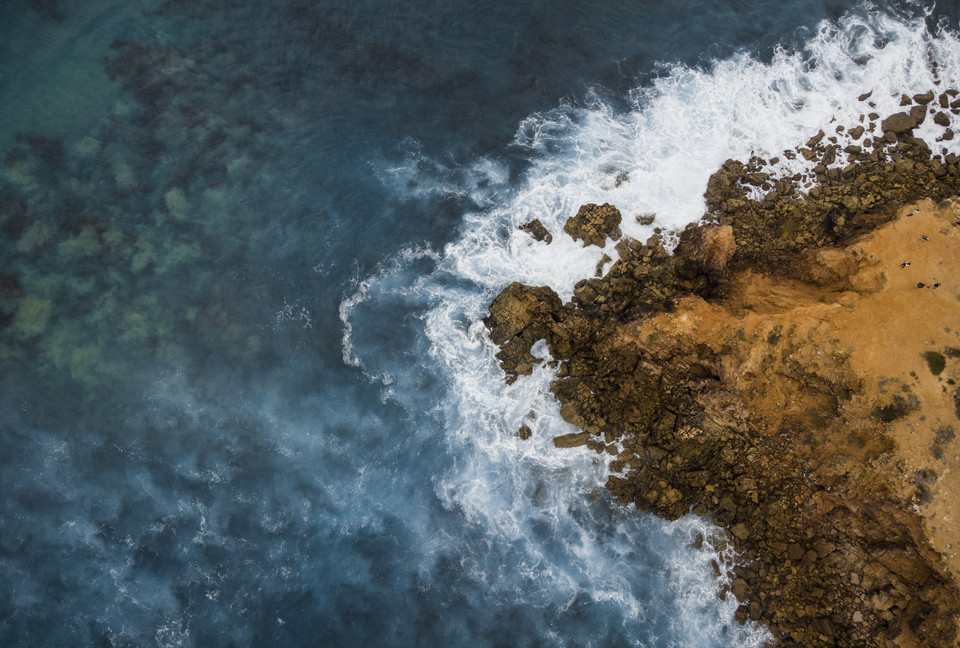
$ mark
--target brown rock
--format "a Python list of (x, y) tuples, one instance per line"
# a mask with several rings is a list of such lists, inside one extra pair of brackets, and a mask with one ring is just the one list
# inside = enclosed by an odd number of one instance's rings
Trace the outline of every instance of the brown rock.
[(804, 281), (823, 287), (831, 286), (840, 289), (847, 289), (850, 283), (849, 277), (854, 273), (858, 266), (857, 262), (848, 252), (832, 247), (826, 247), (806, 251), (800, 254), (794, 269), (794, 276)]
[(490, 314), (483, 321), (490, 331), (490, 339), (502, 347), (497, 356), (504, 371), (508, 373), (507, 380), (512, 381), (519, 373), (532, 373), (531, 361), (537, 360), (530, 353), (531, 346), (541, 339), (550, 338), (552, 328), (561, 316), (561, 301), (550, 287), (529, 287), (515, 282), (503, 290), (492, 303), (489, 310)]
[(731, 529), (731, 533), (736, 537), (741, 540), (745, 540), (749, 535), (749, 530), (744, 523), (736, 523)]
[(553, 441), (556, 448), (571, 448), (586, 445), (591, 436), (588, 432), (583, 432), (581, 433), (571, 433), (555, 437), (554, 437)]
[(740, 603), (744, 602), (748, 599), (750, 592), (750, 587), (746, 580), (742, 578), (736, 578), (731, 585), (731, 591)]
[(585, 245), (595, 245), (602, 248), (605, 244), (607, 236), (617, 241), (621, 235), (620, 225), (622, 218), (618, 209), (610, 204), (597, 205), (588, 203), (580, 208), (577, 215), (568, 219), (563, 230), (575, 240), (582, 240)]
[(881, 122), (881, 129), (885, 132), (891, 132), (897, 134), (906, 132), (916, 127), (919, 123), (914, 116), (907, 113), (902, 112), (893, 114)]
[(816, 551), (820, 559), (825, 558), (833, 552), (836, 548), (834, 544), (824, 539), (818, 539), (815, 545)]
[(582, 285), (578, 285), (574, 291), (574, 295), (580, 304), (585, 305), (591, 304), (600, 296), (600, 292), (595, 287), (589, 283), (585, 283)]
[(712, 274), (721, 272), (734, 255), (736, 251), (736, 243), (734, 239), (733, 228), (728, 225), (703, 225), (686, 229), (681, 233), (679, 242), (675, 251), (676, 255), (694, 262), (707, 273)]
[(605, 253), (603, 256), (597, 263), (595, 271), (595, 277), (601, 277), (603, 273), (603, 267), (612, 260), (610, 256)]
[(916, 121), (917, 125), (922, 124), (926, 118), (927, 110), (925, 106), (919, 105), (921, 106), (914, 106), (910, 111), (910, 116)]
[(527, 425), (523, 425), (518, 429), (517, 436), (522, 440), (528, 440), (532, 435), (532, 431)]
[(749, 607), (745, 605), (740, 605), (737, 609), (735, 613), (735, 619), (738, 624), (744, 625), (749, 618)]
[(491, 332), (491, 338), (496, 344), (501, 344), (515, 337), (529, 327), (547, 319), (561, 307), (560, 299), (550, 287), (529, 287), (515, 281), (499, 294), (490, 307), (490, 315), (483, 320)]
[(798, 561), (804, 556), (805, 550), (801, 544), (797, 543), (790, 543), (787, 548), (787, 558), (793, 561)]

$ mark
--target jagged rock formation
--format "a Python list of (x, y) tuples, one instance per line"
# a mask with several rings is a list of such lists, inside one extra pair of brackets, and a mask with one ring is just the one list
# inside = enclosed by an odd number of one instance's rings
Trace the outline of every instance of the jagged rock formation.
[(601, 205), (589, 204), (581, 207), (576, 215), (567, 221), (563, 230), (575, 240), (582, 240), (585, 245), (595, 245), (599, 247), (604, 247), (607, 237), (617, 241), (621, 236), (620, 224), (622, 219), (620, 212), (614, 206), (607, 204)]
[[(611, 458), (608, 488), (622, 500), (672, 519), (694, 510), (726, 528), (740, 558), (730, 569), (731, 592), (741, 603), (736, 618), (765, 622), (785, 646), (955, 646), (960, 599), (955, 578), (960, 564), (943, 558), (958, 525), (922, 516), (918, 507), (955, 496), (939, 491), (931, 461), (960, 462), (945, 456), (960, 416), (960, 369), (947, 359), (960, 355), (960, 332), (955, 331), (960, 290), (960, 214), (952, 203), (897, 207), (924, 197), (939, 201), (956, 194), (960, 186), (957, 157), (936, 155), (911, 133), (936, 98), (941, 110), (955, 110), (950, 92), (915, 96), (917, 107), (882, 120), (870, 113), (870, 132), (879, 120), (884, 135), (845, 148), (846, 166), (835, 168), (839, 144), (819, 133), (797, 152), (814, 165), (810, 176), (774, 177), (763, 160), (729, 161), (709, 180), (705, 221), (681, 233), (675, 255), (667, 254), (657, 236), (643, 244), (626, 238), (616, 246), (620, 257), (605, 276), (579, 282), (573, 302), (564, 305), (552, 289), (511, 284), (493, 302), (486, 322), (508, 381), (533, 370), (532, 344), (544, 338), (560, 367), (552, 389), (561, 404), (561, 416), (584, 431), (555, 439), (556, 447), (586, 446)], [(857, 140), (869, 132), (859, 124), (846, 135)]]

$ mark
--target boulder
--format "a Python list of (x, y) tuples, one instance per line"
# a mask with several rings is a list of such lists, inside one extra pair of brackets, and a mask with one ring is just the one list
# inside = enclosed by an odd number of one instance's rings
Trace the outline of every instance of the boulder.
[(805, 251), (798, 256), (797, 261), (793, 268), (793, 276), (808, 283), (823, 287), (830, 286), (840, 289), (847, 289), (851, 288), (849, 278), (858, 269), (858, 264), (855, 258), (846, 251), (833, 247), (824, 247)]
[(749, 531), (745, 524), (740, 522), (731, 527), (731, 533), (740, 540), (744, 540), (749, 537)]
[(914, 128), (919, 124), (916, 118), (910, 114), (903, 112), (892, 114), (881, 122), (881, 128), (883, 132), (892, 132), (896, 134), (904, 133)]
[(917, 125), (922, 124), (926, 118), (927, 110), (925, 106), (920, 105), (912, 107), (910, 111), (910, 116), (915, 120)]
[(708, 274), (715, 274), (721, 272), (736, 252), (736, 243), (734, 239), (733, 228), (728, 225), (704, 225), (684, 230), (681, 234), (679, 242), (675, 252), (678, 256), (693, 262)]
[(797, 561), (801, 559), (805, 553), (805, 549), (801, 544), (797, 543), (790, 543), (787, 548), (787, 558), (793, 561)]
[(750, 590), (749, 584), (742, 578), (738, 578), (733, 581), (730, 589), (739, 602), (745, 602), (749, 596)]
[(553, 441), (556, 448), (571, 448), (585, 445), (591, 437), (590, 433), (584, 432), (579, 433), (572, 433), (554, 437)]

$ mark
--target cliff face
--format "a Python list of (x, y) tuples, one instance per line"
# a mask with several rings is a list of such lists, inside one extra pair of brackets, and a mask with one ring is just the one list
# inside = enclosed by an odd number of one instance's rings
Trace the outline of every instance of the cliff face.
[[(531, 344), (545, 338), (560, 368), (553, 387), (564, 418), (585, 432), (556, 439), (558, 447), (585, 445), (610, 457), (608, 488), (622, 500), (672, 519), (692, 511), (715, 518), (740, 554), (730, 593), (741, 602), (737, 618), (765, 622), (784, 646), (955, 646), (960, 564), (952, 544), (960, 535), (960, 461), (954, 436), (960, 414), (960, 281), (960, 212), (952, 201), (895, 207), (926, 192), (938, 201), (958, 191), (957, 159), (934, 158), (899, 119), (877, 147), (838, 171), (822, 164), (814, 191), (800, 192), (801, 177), (774, 179), (762, 170), (764, 161), (728, 162), (710, 181), (705, 222), (682, 233), (674, 256), (667, 253), (656, 238), (643, 245), (624, 239), (617, 248), (621, 258), (604, 277), (578, 283), (574, 302), (564, 305), (552, 290), (512, 284), (493, 301), (487, 322), (509, 380), (531, 371)], [(578, 217), (599, 214), (590, 234), (621, 222), (605, 205), (582, 210)], [(821, 134), (802, 148), (808, 160), (833, 154)], [(748, 187), (768, 185), (763, 199), (750, 199)], [(920, 110), (904, 114), (915, 127)]]

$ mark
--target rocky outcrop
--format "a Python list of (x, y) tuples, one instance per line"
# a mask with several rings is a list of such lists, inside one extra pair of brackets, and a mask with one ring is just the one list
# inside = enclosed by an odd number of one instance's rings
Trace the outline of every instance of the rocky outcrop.
[(532, 372), (533, 364), (542, 361), (530, 352), (532, 345), (537, 341), (549, 336), (561, 310), (560, 299), (553, 290), (547, 287), (533, 288), (515, 282), (499, 294), (490, 307), (490, 315), (483, 321), (490, 331), (491, 340), (502, 347), (497, 356), (503, 369), (512, 382), (519, 375), (528, 375)]
[(954, 646), (960, 605), (954, 567), (943, 559), (944, 547), (918, 508), (942, 496), (931, 461), (948, 461), (942, 449), (960, 417), (959, 369), (946, 359), (960, 344), (955, 325), (959, 284), (941, 292), (947, 277), (960, 276), (960, 214), (952, 204), (897, 208), (926, 194), (940, 201), (960, 190), (957, 158), (933, 156), (926, 144), (913, 138), (902, 116), (883, 120), (884, 138), (872, 140), (869, 154), (851, 147), (844, 168), (835, 167), (839, 146), (821, 131), (796, 151), (814, 164), (810, 176), (777, 177), (763, 160), (729, 161), (709, 180), (705, 221), (681, 233), (675, 255), (667, 254), (657, 235), (643, 244), (626, 238), (616, 246), (620, 257), (604, 276), (577, 283), (572, 302), (564, 305), (551, 289), (511, 284), (492, 304), (486, 321), (508, 379), (516, 379), (534, 361), (530, 347), (543, 338), (559, 365), (553, 388), (564, 419), (584, 431), (554, 439), (558, 448), (585, 446), (609, 457), (608, 489), (624, 501), (673, 520), (692, 511), (712, 518), (725, 529), (740, 559), (715, 569), (728, 572), (731, 586), (721, 594), (740, 601), (737, 619), (764, 622), (783, 646)]
[(620, 239), (621, 234), (620, 225), (622, 218), (619, 210), (609, 204), (599, 205), (589, 204), (581, 207), (576, 215), (568, 220), (563, 230), (575, 240), (582, 240), (585, 246), (589, 245), (604, 246), (608, 237), (614, 240)]

